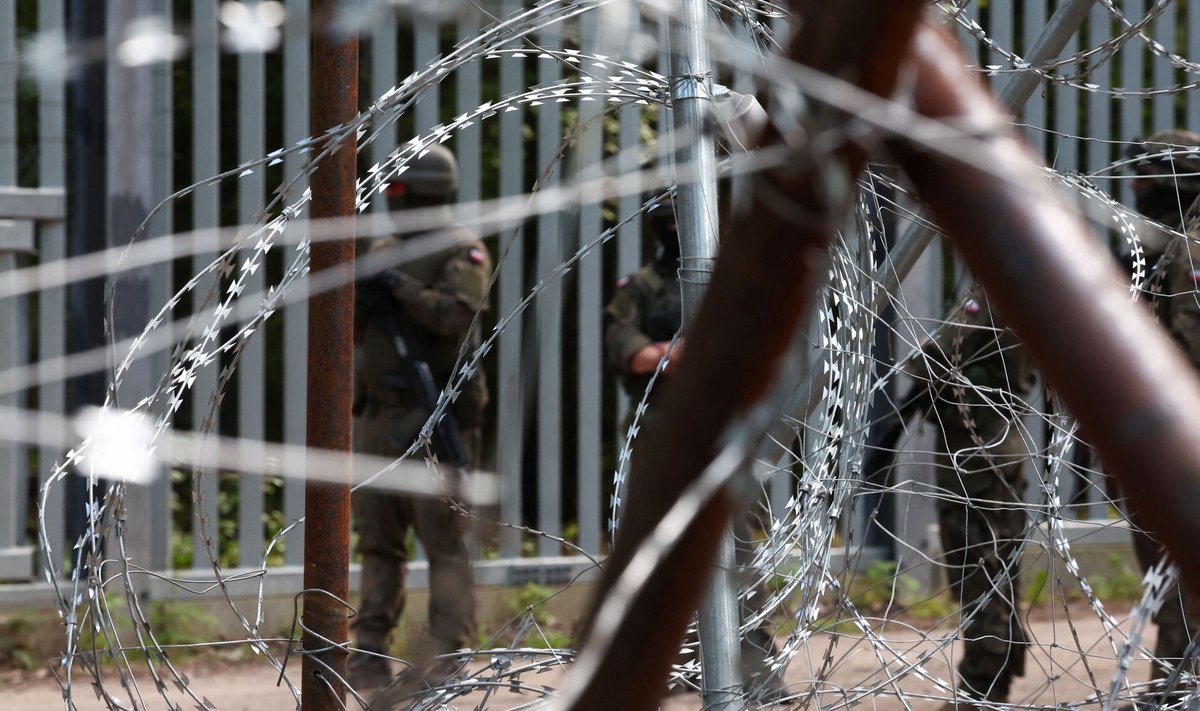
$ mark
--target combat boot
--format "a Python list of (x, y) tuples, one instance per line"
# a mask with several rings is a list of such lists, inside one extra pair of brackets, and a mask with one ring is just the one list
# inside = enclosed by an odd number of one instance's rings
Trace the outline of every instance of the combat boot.
[(384, 652), (380, 647), (362, 645), (351, 656), (348, 662), (348, 684), (358, 692), (375, 689), (384, 686), (394, 678), (389, 660), (384, 656)]

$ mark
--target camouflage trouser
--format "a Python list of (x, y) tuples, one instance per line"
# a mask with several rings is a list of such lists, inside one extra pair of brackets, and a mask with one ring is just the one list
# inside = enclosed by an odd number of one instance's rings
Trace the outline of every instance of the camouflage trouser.
[[(1196, 592), (1183, 590), (1177, 585), (1167, 591), (1162, 607), (1153, 619), (1159, 631), (1153, 655), (1166, 664), (1156, 663), (1152, 665), (1151, 679), (1164, 679), (1170, 675), (1171, 667), (1179, 664), (1195, 632), (1200, 630), (1200, 596)], [(1130, 514), (1134, 524), (1133, 542), (1136, 556), (1143, 572), (1159, 562), (1164, 552), (1163, 548), (1136, 524), (1137, 514)], [(1194, 658), (1191, 667), (1184, 671), (1195, 672)]]
[[(1027, 641), (1018, 612), (1020, 589), (1018, 571), (1008, 565), (1026, 527), (1026, 515), (1020, 504), (1025, 486), (1022, 464), (1028, 455), (1018, 435), (1013, 431), (1005, 441), (980, 454), (968, 432), (948, 427), (943, 436), (944, 452), (939, 458), (937, 483), (941, 490), (937, 505), (941, 541), (951, 589), (963, 616), (971, 619), (962, 629), (964, 649), (958, 669), (960, 688), (993, 700), (1006, 700), (1012, 679), (1023, 674)], [(983, 441), (994, 441), (1000, 435), (982, 432)]]
[[(429, 631), (434, 656), (477, 644), (475, 628), (475, 602), (469, 556), (464, 541), (464, 519), (443, 499), (405, 496), (369, 489), (355, 491), (352, 502), (358, 542), (357, 549), (362, 554), (361, 603), (353, 624), (358, 646), (384, 650), (405, 604), (405, 567), (408, 558), (407, 537), (411, 528), (424, 549), (429, 563)], [(394, 437), (394, 432), (417, 431), (410, 423), (423, 421), (420, 415), (385, 407), (369, 411), (355, 422), (355, 450), (390, 456), (400, 456), (406, 443), (404, 439)]]

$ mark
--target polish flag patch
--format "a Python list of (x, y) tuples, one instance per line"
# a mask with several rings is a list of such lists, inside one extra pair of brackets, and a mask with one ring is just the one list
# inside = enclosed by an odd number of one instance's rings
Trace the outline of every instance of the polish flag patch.
[(486, 262), (485, 256), (481, 250), (473, 248), (468, 251), (467, 256), (472, 263), (476, 265), (482, 265)]
[(1189, 271), (1189, 277), (1193, 283), (1200, 283), (1200, 269), (1194, 269)]
[(623, 289), (629, 285), (630, 281), (630, 277), (624, 276), (617, 280), (616, 285), (616, 289)]

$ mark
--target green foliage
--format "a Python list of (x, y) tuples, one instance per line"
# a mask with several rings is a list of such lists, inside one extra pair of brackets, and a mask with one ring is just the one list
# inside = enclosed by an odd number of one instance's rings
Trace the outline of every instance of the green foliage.
[[(219, 638), (219, 623), (216, 617), (202, 606), (198, 604), (163, 601), (156, 601), (151, 603), (148, 613), (150, 626), (159, 644), (165, 647), (180, 645), (196, 645), (210, 642)], [(184, 648), (168, 650), (174, 658), (193, 655), (205, 647)]]
[(548, 612), (544, 603), (556, 593), (553, 589), (533, 582), (528, 582), (523, 586), (505, 594), (504, 601), (509, 612), (515, 616), (530, 615), (536, 624), (536, 628), (530, 632), (520, 644), (535, 648), (561, 648), (573, 646), (573, 637), (563, 629), (559, 620)]
[(920, 599), (909, 605), (905, 612), (910, 616), (917, 619), (933, 621), (946, 619), (952, 616), (958, 609), (958, 605), (947, 591), (936, 595)]
[(543, 624), (549, 623), (550, 618), (544, 606), (545, 601), (555, 593), (552, 589), (534, 582), (528, 582), (521, 587), (504, 595), (505, 605), (511, 614), (518, 615), (525, 613), (531, 614), (536, 622)]
[(1119, 600), (1132, 601), (1140, 599), (1142, 594), (1141, 575), (1130, 568), (1124, 556), (1114, 552), (1108, 559), (1109, 574), (1089, 576), (1087, 580), (1096, 594), (1101, 600), (1108, 601)]
[[(195, 497), (191, 473), (174, 469), (171, 473), (172, 491), (170, 505), (172, 520), (170, 547), (171, 566), (176, 570), (187, 569), (207, 561), (194, 561), (194, 527), (199, 525), (194, 515)], [(207, 534), (216, 544), (219, 564), (223, 567), (237, 566), (239, 558), (238, 523), (239, 489), (239, 476), (222, 476), (219, 484), (217, 498), (218, 521), (206, 523)], [(287, 524), (283, 511), (283, 479), (279, 477), (266, 477), (263, 481), (264, 513), (260, 516), (263, 526), (264, 544), (269, 543)], [(267, 565), (279, 565), (283, 563), (287, 542), (281, 541), (271, 549), (267, 559)], [(256, 563), (261, 559), (251, 559)]]
[(42, 665), (37, 648), (38, 635), (36, 626), (28, 617), (20, 615), (0, 622), (0, 668), (30, 670)]
[(1037, 605), (1046, 602), (1049, 577), (1049, 571), (1042, 569), (1033, 574), (1030, 579), (1025, 592), (1025, 599), (1032, 605)]
[(904, 573), (898, 573), (896, 561), (879, 560), (871, 563), (851, 580), (847, 590), (851, 600), (860, 610), (878, 612), (894, 604), (906, 606), (915, 602), (921, 586), (917, 580)]

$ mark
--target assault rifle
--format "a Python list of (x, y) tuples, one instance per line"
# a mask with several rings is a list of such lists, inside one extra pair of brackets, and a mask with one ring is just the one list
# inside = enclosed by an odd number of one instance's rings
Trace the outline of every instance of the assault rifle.
[[(391, 339), (399, 359), (401, 370), (384, 375), (382, 384), (389, 389), (410, 390), (416, 393), (427, 413), (432, 413), (437, 405), (441, 389), (436, 384), (429, 363), (413, 354), (397, 317), (400, 306), (393, 297), (390, 287), (382, 277), (359, 280), (356, 284), (356, 308), (360, 318), (377, 320), (384, 328)], [(432, 447), (440, 462), (457, 467), (468, 466), (469, 460), (456, 417), (448, 408), (433, 428), (431, 440)]]

